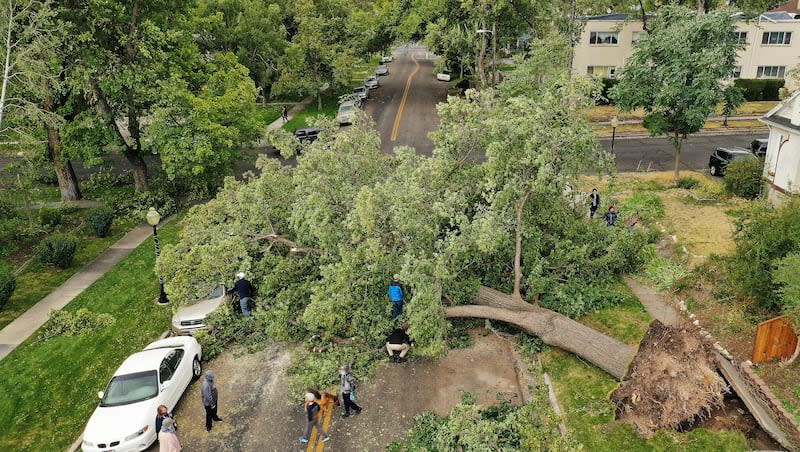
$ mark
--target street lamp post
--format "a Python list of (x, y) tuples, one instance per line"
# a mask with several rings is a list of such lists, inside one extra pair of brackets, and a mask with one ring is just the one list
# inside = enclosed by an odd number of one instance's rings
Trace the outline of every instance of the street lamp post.
[(611, 149), (611, 153), (614, 154), (615, 140), (615, 136), (616, 128), (617, 128), (619, 124), (618, 118), (615, 114), (615, 116), (613, 116), (610, 123), (612, 128), (612, 136)]
[[(146, 216), (147, 222), (153, 227), (153, 236), (155, 249), (155, 253), (157, 260), (160, 255), (160, 250), (157, 232), (157, 226), (159, 223), (161, 218), (159, 213), (151, 206)], [(164, 289), (164, 282), (163, 277), (159, 274), (160, 291), (158, 301), (159, 304), (167, 304), (169, 301)]]

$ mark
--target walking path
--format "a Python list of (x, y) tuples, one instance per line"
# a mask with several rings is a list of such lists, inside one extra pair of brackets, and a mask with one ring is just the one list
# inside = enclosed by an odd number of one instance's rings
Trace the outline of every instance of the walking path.
[[(53, 291), (0, 331), (0, 360), (4, 359), (8, 354), (29, 337), (49, 319), (50, 310), (61, 309), (86, 289), (126, 256), (152, 234), (152, 227), (143, 224), (135, 228), (106, 250)], [(159, 224), (164, 225), (174, 217), (170, 216)]]

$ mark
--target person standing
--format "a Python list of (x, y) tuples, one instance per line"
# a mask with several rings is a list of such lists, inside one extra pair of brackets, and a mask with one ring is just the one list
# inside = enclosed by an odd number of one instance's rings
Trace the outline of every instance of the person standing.
[(217, 414), (218, 404), (218, 392), (215, 383), (215, 373), (209, 369), (206, 374), (201, 390), (202, 402), (204, 406), (206, 414), (206, 431), (210, 431), (212, 427), (212, 421), (223, 421)]
[(613, 227), (618, 217), (618, 216), (615, 205), (610, 205), (612, 206), (609, 206), (608, 210), (604, 216), (604, 218), (607, 224), (607, 227)]
[(589, 197), (590, 201), (590, 219), (594, 219), (593, 218), (600, 205), (600, 197), (598, 192), (596, 188), (593, 188), (591, 192)]
[(159, 446), (159, 452), (180, 452), (182, 448), (177, 435), (177, 425), (172, 417), (167, 416), (162, 419), (160, 432), (158, 432)]
[(306, 390), (305, 396), (304, 409), (306, 414), (307, 420), (306, 426), (304, 434), (298, 439), (304, 443), (308, 443), (312, 430), (312, 428), (316, 426), (317, 430), (322, 437), (322, 441), (326, 442), (330, 440), (330, 436), (324, 431), (318, 419), (320, 410), (320, 407), (317, 401), (320, 397), (320, 393), (310, 388)]
[[(171, 418), (174, 420), (173, 414), (169, 412), (168, 408), (164, 405), (160, 405), (157, 409), (157, 414), (155, 424), (156, 429), (155, 429), (157, 436), (157, 440), (160, 436), (159, 433), (161, 432), (163, 420), (166, 418)], [(177, 429), (177, 424), (175, 424), (175, 428)]]
[(392, 304), (392, 318), (393, 320), (402, 315), (405, 296), (405, 290), (401, 283), (399, 274), (395, 274), (388, 287), (388, 296)]
[(288, 122), (288, 110), (286, 106), (284, 106), (286, 105), (282, 106), (281, 114), (284, 124)]
[(342, 418), (346, 418), (350, 416), (351, 409), (355, 411), (355, 414), (359, 414), (363, 409), (354, 402), (356, 385), (355, 379), (350, 372), (350, 367), (347, 363), (340, 367), (340, 392), (342, 395), (342, 401), (344, 405), (344, 413), (342, 414)]
[[(402, 362), (409, 350), (411, 341), (405, 330), (401, 328), (397, 328), (387, 337), (386, 347), (387, 351), (393, 362)], [(396, 351), (400, 351), (399, 357), (395, 357), (394, 352)]]
[(240, 300), (240, 305), (242, 313), (245, 317), (251, 316), (250, 305), (253, 289), (251, 283), (245, 278), (246, 276), (244, 272), (239, 272), (237, 275), (237, 280), (234, 285), (234, 290), (238, 293)]

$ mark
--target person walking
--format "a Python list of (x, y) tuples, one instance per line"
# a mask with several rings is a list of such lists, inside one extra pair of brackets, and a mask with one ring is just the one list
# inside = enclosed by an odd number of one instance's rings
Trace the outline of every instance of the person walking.
[(393, 320), (402, 315), (405, 296), (405, 291), (400, 280), (400, 274), (395, 274), (388, 287), (388, 296), (392, 304), (392, 318)]
[(242, 313), (246, 318), (251, 316), (250, 304), (253, 291), (251, 283), (247, 280), (244, 272), (239, 272), (237, 275), (237, 280), (234, 285), (234, 290), (238, 293), (240, 300), (240, 305)]
[(284, 106), (286, 105), (282, 106), (281, 114), (284, 124), (288, 122), (288, 110), (286, 106)]
[(356, 383), (355, 379), (350, 372), (350, 367), (347, 363), (340, 367), (340, 392), (342, 395), (342, 401), (344, 405), (344, 413), (341, 415), (343, 419), (350, 416), (351, 409), (354, 410), (356, 415), (362, 411), (362, 408), (355, 403), (355, 397)]
[(319, 421), (319, 417), (320, 407), (317, 401), (321, 396), (318, 391), (308, 388), (305, 394), (304, 408), (307, 419), (306, 426), (304, 434), (298, 439), (304, 443), (308, 443), (313, 428), (316, 426), (317, 430), (322, 437), (322, 441), (326, 442), (330, 440), (330, 436), (324, 431)]
[(177, 433), (177, 426), (173, 418), (169, 416), (165, 416), (162, 420), (160, 430), (158, 431), (159, 447), (159, 452), (180, 452), (182, 448)]
[(618, 217), (618, 216), (615, 205), (611, 205), (610, 207), (609, 205), (608, 211), (605, 213), (604, 218), (607, 224), (607, 227), (612, 227), (615, 223)]
[(590, 219), (593, 219), (600, 205), (600, 196), (596, 188), (593, 188), (591, 192), (589, 197), (590, 201)]
[(215, 383), (215, 373), (209, 369), (206, 374), (201, 390), (202, 402), (204, 406), (206, 414), (206, 431), (210, 431), (212, 427), (212, 421), (223, 421), (217, 414), (218, 404), (218, 392)]
[[(411, 341), (405, 330), (401, 328), (397, 328), (387, 337), (386, 348), (388, 353), (393, 362), (401, 362), (405, 360), (405, 357), (410, 348)], [(395, 356), (394, 351), (400, 351), (399, 357)]]

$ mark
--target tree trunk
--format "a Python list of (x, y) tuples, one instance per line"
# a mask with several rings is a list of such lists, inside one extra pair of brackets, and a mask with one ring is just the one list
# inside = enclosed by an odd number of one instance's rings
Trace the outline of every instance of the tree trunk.
[(520, 287), (522, 278), (521, 263), (522, 241), (522, 229), (523, 225), (522, 218), (525, 205), (531, 194), (531, 188), (525, 194), (520, 202), (516, 213), (515, 240), (514, 273), (514, 283), (512, 296), (516, 299), (522, 300)]
[(677, 183), (679, 176), (680, 160), (681, 156), (682, 140), (679, 135), (676, 131), (673, 141), (673, 145), (675, 150), (674, 176), (674, 182)]
[(446, 308), (446, 317), (450, 318), (467, 317), (491, 319), (501, 321), (517, 326), (527, 332), (540, 338), (546, 343), (573, 353), (597, 366), (620, 381), (625, 375), (629, 365), (636, 353), (636, 349), (555, 312), (523, 302), (493, 289), (481, 287), (475, 305), (461, 305)]
[[(486, 77), (484, 64), (486, 49), (486, 45), (485, 32), (480, 33), (481, 37), (481, 44), (477, 61), (477, 65), (478, 73), (482, 89), (484, 87), (485, 87), (487, 82)], [(484, 23), (481, 29), (485, 31), (485, 25)]]
[(322, 96), (321, 91), (318, 91), (317, 96), (317, 105), (318, 111), (322, 111)]
[(11, 56), (12, 48), (14, 45), (12, 41), (12, 33), (14, 30), (14, 20), (15, 20), (13, 3), (9, 0), (8, 3), (8, 15), (7, 34), (4, 42), (6, 49), (3, 69), (2, 82), (2, 89), (0, 89), (0, 125), (2, 125), (9, 81), (11, 73)]
[(49, 125), (47, 126), (48, 140), (47, 144), (48, 154), (53, 164), (57, 177), (62, 201), (76, 201), (82, 198), (77, 178), (71, 163), (68, 159), (64, 159), (61, 150), (60, 134), (56, 127)]
[(133, 174), (136, 190), (141, 192), (147, 190), (148, 186), (148, 177), (147, 166), (141, 154), (130, 148), (126, 147), (124, 151), (124, 155), (132, 167)]
[(268, 105), (268, 95), (269, 97), (268, 85), (267, 81), (266, 76), (265, 77), (261, 84), (262, 98), (262, 106), (266, 108)]

